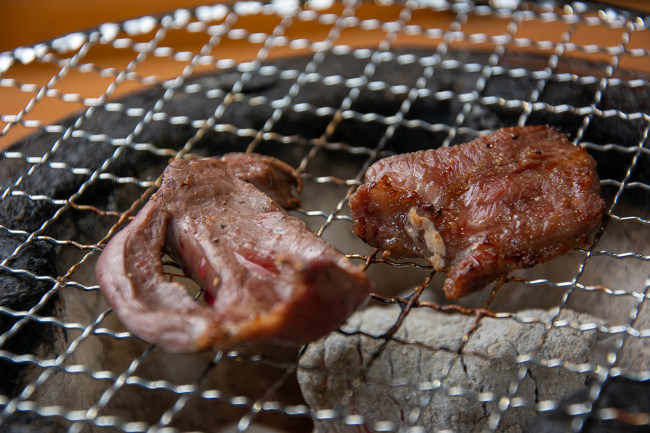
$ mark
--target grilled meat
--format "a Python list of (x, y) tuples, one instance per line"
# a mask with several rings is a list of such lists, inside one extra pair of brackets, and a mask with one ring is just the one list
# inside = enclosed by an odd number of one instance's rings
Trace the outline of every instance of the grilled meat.
[(288, 165), (275, 158), (258, 154), (234, 153), (230, 153), (222, 156), (222, 161), (226, 162), (226, 168), (229, 174), (253, 185), (267, 194), (280, 206), (285, 209), (292, 209), (300, 206), (300, 199), (293, 195), (293, 189), (295, 187), (300, 192), (302, 188), (302, 180), (299, 174)]
[(582, 149), (572, 145), (562, 133), (544, 126), (505, 128), (466, 144), (393, 156), (381, 160), (372, 165), (366, 173), (366, 183), (358, 188), (350, 200), (355, 233), (371, 245), (383, 249), (396, 257), (426, 257), (436, 270), (449, 273), (444, 285), (446, 297), (453, 299), (467, 295), (512, 270), (530, 267), (587, 244), (590, 236), (599, 226), (605, 204), (600, 197), (600, 188), (594, 160)]
[[(297, 199), (288, 196), (293, 185), (299, 186), (299, 178), (288, 166), (273, 158), (256, 155), (228, 155), (222, 159), (172, 161), (165, 171), (162, 186), (128, 226), (121, 231), (107, 244), (96, 265), (96, 274), (101, 289), (124, 325), (135, 334), (170, 351), (188, 352), (214, 346), (224, 348), (234, 344), (259, 341), (306, 342), (320, 337), (334, 330), (366, 297), (371, 285), (363, 271), (330, 245), (310, 232), (304, 222), (288, 214), (277, 202), (295, 207)], [(207, 308), (194, 301), (178, 283), (164, 280), (160, 255), (165, 245), (187, 273), (205, 289), (205, 299), (213, 308)]]

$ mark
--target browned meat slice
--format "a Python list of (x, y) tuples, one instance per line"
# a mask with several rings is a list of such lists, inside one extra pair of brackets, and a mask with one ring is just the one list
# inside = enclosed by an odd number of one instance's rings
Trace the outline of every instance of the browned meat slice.
[(530, 267), (587, 244), (589, 238), (599, 226), (605, 204), (600, 197), (600, 187), (594, 160), (582, 149), (572, 145), (562, 133), (544, 126), (504, 128), (466, 144), (393, 156), (381, 160), (372, 165), (366, 173), (366, 183), (358, 188), (350, 200), (355, 233), (371, 245), (385, 250), (395, 257), (426, 257), (437, 271), (449, 272), (443, 289), (448, 298), (459, 298), (483, 287), (490, 282), (514, 269)]
[[(165, 171), (162, 186), (131, 222), (106, 245), (96, 265), (96, 275), (102, 292), (124, 325), (135, 334), (170, 351), (186, 352), (211, 347), (225, 348), (237, 343), (272, 341), (303, 343), (320, 337), (334, 330), (365, 300), (371, 286), (364, 272), (333, 247), (312, 233), (302, 221), (288, 214), (277, 202), (293, 207), (299, 203), (291, 195), (292, 186), (300, 186), (299, 178), (289, 166), (269, 156), (229, 154), (220, 160), (173, 160)], [(205, 298), (212, 308), (197, 303), (178, 283), (164, 280), (161, 257), (164, 246), (184, 267), (186, 272), (205, 289)]]
[(280, 206), (285, 209), (292, 209), (300, 206), (300, 199), (293, 195), (293, 189), (295, 187), (300, 192), (302, 188), (302, 180), (299, 174), (288, 165), (275, 158), (258, 154), (234, 153), (230, 153), (223, 156), (221, 160), (227, 163), (226, 168), (230, 174), (246, 182), (250, 183), (270, 196)]

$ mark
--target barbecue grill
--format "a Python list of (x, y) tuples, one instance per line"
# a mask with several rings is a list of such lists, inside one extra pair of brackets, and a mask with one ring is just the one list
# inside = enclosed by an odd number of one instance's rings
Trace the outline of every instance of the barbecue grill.
[[(245, 431), (466, 431), (461, 423), (431, 416), (434, 411), (482, 409), (475, 431), (650, 431), (650, 248), (650, 150), (650, 34), (646, 13), (592, 2), (462, 1), (253, 0), (183, 9), (111, 23), (0, 54), (0, 431), (134, 432)], [(260, 345), (194, 354), (171, 354), (145, 343), (123, 328), (101, 296), (92, 269), (103, 246), (133, 216), (159, 185), (161, 172), (170, 159), (215, 156), (231, 151), (259, 152), (276, 156), (296, 168), (303, 177), (302, 207), (292, 213), (367, 270), (376, 286), (363, 313), (378, 312), (381, 321), (370, 327), (359, 314), (325, 340), (299, 347)], [(386, 258), (352, 235), (347, 201), (371, 163), (390, 154), (462, 143), (500, 127), (544, 123), (560, 128), (596, 159), (608, 212), (591, 245), (529, 270), (513, 273), (482, 291), (452, 304), (440, 295), (442, 279), (425, 262)], [(526, 352), (479, 351), (489, 326), (518, 329), (519, 336), (536, 329)], [(432, 330), (416, 335), (416, 322), (434, 315), (448, 330), (443, 345)], [(202, 303), (202, 290), (188, 282), (172, 259), (164, 259), (169, 277), (187, 282), (187, 290)], [(555, 375), (580, 388), (564, 392), (537, 378)], [(592, 342), (577, 359), (567, 354), (581, 340)], [(356, 359), (337, 350), (352, 341)], [(469, 378), (461, 384), (452, 378), (457, 367)], [(349, 369), (338, 358), (361, 362)], [(535, 375), (535, 391), (527, 392), (531, 377)], [(473, 364), (486, 370), (472, 377)], [(436, 374), (425, 368), (434, 358)]]

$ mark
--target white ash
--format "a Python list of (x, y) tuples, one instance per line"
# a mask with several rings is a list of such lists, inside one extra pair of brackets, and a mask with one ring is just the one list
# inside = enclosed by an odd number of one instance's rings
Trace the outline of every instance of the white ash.
[[(545, 332), (544, 322), (550, 322), (557, 310), (528, 310), (516, 315), (519, 320), (484, 318), (463, 349), (461, 357), (457, 355), (463, 335), (472, 327), (473, 317), (441, 313), (419, 307), (408, 314), (403, 324), (378, 357), (371, 361), (386, 339), (357, 334), (335, 333), (309, 346), (300, 361), (298, 380), (305, 399), (313, 410), (334, 410), (336, 416), (315, 422), (315, 432), (358, 432), (360, 426), (354, 424), (368, 420), (366, 427), (373, 431), (379, 424), (400, 431), (417, 425), (428, 431), (448, 430), (468, 433), (484, 431), (491, 420), (498, 423), (497, 432), (521, 432), (538, 414), (530, 407), (508, 408), (499, 417), (498, 400), (505, 396), (519, 397), (532, 406), (544, 400), (556, 401), (586, 387), (587, 376), (561, 366), (551, 368), (523, 361), (522, 355), (531, 355), (534, 359), (551, 360), (557, 359), (574, 366), (593, 361), (594, 353), (602, 353), (607, 342), (600, 341), (595, 330), (581, 331), (576, 329), (580, 324), (599, 323), (593, 316), (564, 309), (558, 317), (574, 325), (550, 329), (540, 349), (536, 351)], [(352, 316), (344, 330), (348, 332), (360, 331), (375, 336), (381, 336), (394, 324), (400, 310), (396, 307), (371, 307)], [(509, 387), (518, 382), (519, 374), (525, 375), (517, 390)]]

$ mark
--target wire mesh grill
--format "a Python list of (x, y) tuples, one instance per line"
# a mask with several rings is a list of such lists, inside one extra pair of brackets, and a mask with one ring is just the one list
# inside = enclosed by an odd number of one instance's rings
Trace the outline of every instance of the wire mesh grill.
[[(285, 1), (220, 4), (130, 20), (0, 54), (2, 177), (2, 289), (17, 295), (0, 297), (0, 355), (6, 380), (0, 396), (0, 426), (11, 431), (305, 431), (467, 431), (448, 419), (432, 426), (429, 411), (448, 405), (483, 407), (476, 431), (526, 431), (536, 418), (518, 426), (508, 417), (525, 409), (543, 415), (559, 411), (566, 416), (568, 432), (595, 424), (619, 428), (650, 428), (650, 410), (608, 405), (602, 399), (609, 382), (621, 378), (639, 385), (650, 379), (648, 291), (650, 286), (648, 146), (649, 36), (644, 15), (585, 3), (470, 2), (422, 1), (365, 3), (319, 1)], [(305, 181), (302, 208), (296, 212), (312, 229), (368, 269), (377, 286), (369, 307), (385, 306), (380, 326), (355, 318), (326, 340), (302, 348), (246, 347), (227, 352), (174, 355), (143, 343), (122, 328), (99, 294), (92, 267), (103, 245), (153, 192), (167, 160), (220, 154), (230, 150), (277, 154), (299, 170)], [(604, 196), (608, 202), (607, 218), (591, 246), (532, 270), (502, 279), (495, 287), (452, 305), (439, 296), (440, 278), (424, 263), (384, 258), (352, 236), (347, 200), (372, 162), (391, 153), (467, 141), (498, 126), (541, 122), (557, 123), (598, 159)], [(492, 352), (478, 345), (494, 320), (525, 333), (539, 328), (527, 352)], [(524, 392), (533, 373), (539, 376), (552, 372), (582, 383), (583, 398), (566, 404), (540, 381), (533, 394)], [(462, 326), (441, 322), (449, 330), (444, 343), (416, 334), (417, 323), (435, 313)], [(454, 368), (472, 369), (470, 359), (482, 360), (499, 374), (475, 376), (486, 383), (456, 382)], [(563, 348), (548, 349), (555, 332), (575, 333), (565, 344), (599, 340), (576, 359)], [(345, 371), (332, 353), (352, 340), (360, 366)], [(381, 407), (385, 394), (401, 412), (396, 419)], [(305, 391), (312, 382), (329, 393), (317, 403), (318, 390)], [(424, 370), (429, 358), (438, 360), (436, 373)], [(377, 411), (358, 406), (376, 396)], [(407, 352), (419, 351), (414, 373)], [(528, 308), (545, 309), (537, 316), (520, 313)], [(430, 117), (420, 107), (442, 106)], [(464, 76), (465, 84), (437, 86)], [(634, 102), (620, 102), (619, 90)], [(495, 109), (505, 118), (491, 121)], [(589, 315), (566, 315), (573, 310)]]

